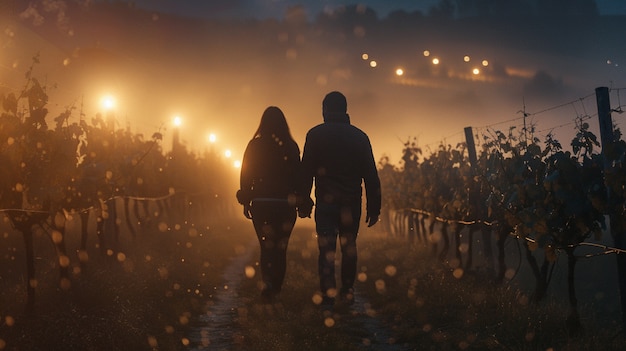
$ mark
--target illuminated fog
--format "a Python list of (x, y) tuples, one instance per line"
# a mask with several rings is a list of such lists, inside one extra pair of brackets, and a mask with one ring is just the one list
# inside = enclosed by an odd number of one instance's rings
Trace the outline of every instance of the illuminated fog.
[(38, 2), (28, 11), (18, 1), (13, 14), (5, 14), (2, 23), (0, 66), (1, 90), (19, 91), (32, 57), (39, 53), (40, 62), (33, 73), (48, 85), (52, 109), (75, 105), (77, 120), (81, 111), (87, 118), (102, 110), (103, 96), (113, 96), (118, 124), (149, 135), (159, 130), (165, 134), (165, 147), (171, 142), (174, 116), (181, 117), (180, 138), (190, 149), (201, 151), (211, 148), (231, 151), (234, 159), (240, 158), (246, 142), (250, 138), (265, 107), (275, 105), (284, 110), (296, 139), (302, 145), (306, 130), (321, 121), (321, 98), (330, 90), (342, 90), (347, 96), (352, 122), (369, 133), (377, 159), (388, 154), (395, 163), (404, 142), (415, 136), (420, 146), (434, 148), (442, 141), (453, 145), (463, 140), (463, 127), (472, 126), (478, 133), (522, 125), (524, 110), (529, 116), (526, 123), (535, 125), (540, 140), (550, 130), (566, 146), (571, 138), (576, 117), (596, 114), (593, 97), (588, 98), (597, 86), (621, 87), (625, 58), (620, 46), (623, 27), (619, 17), (590, 17), (582, 21), (567, 18), (523, 20), (507, 18), (440, 20), (426, 14), (397, 12), (383, 18), (365, 6), (338, 7), (314, 19), (301, 8), (293, 8), (282, 20), (233, 20), (225, 21), (190, 19), (136, 9), (122, 3), (79, 5), (75, 2)]

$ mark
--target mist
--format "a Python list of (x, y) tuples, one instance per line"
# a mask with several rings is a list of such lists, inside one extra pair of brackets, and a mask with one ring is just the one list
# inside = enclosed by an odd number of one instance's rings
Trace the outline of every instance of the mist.
[[(208, 149), (230, 150), (239, 159), (266, 106), (279, 106), (286, 114), (293, 136), (302, 148), (307, 129), (322, 122), (321, 101), (325, 94), (336, 89), (346, 94), (351, 122), (369, 134), (376, 158), (387, 156), (397, 163), (404, 143), (414, 138), (423, 149), (435, 149), (441, 143), (454, 145), (464, 141), (463, 129), (471, 125), (477, 133), (489, 135), (490, 131), (533, 125), (538, 139), (551, 132), (565, 146), (570, 144), (577, 118), (587, 118), (596, 132), (594, 88), (601, 86), (623, 87), (625, 55), (621, 47), (626, 24), (623, 17), (596, 14), (563, 16), (488, 16), (482, 15), (450, 16), (433, 10), (429, 13), (396, 11), (383, 18), (365, 6), (345, 6), (332, 13), (319, 14), (312, 22), (303, 7), (293, 7), (283, 20), (223, 20), (191, 18), (145, 10), (119, 2), (82, 5), (76, 2), (57, 2), (65, 5), (53, 9), (36, 2), (29, 10), (16, 4), (3, 8), (0, 65), (0, 92), (19, 92), (33, 57), (39, 57), (32, 74), (48, 86), (51, 119), (70, 105), (75, 107), (74, 120), (82, 114), (88, 119), (102, 111), (101, 99), (106, 95), (115, 96), (115, 113), (119, 127), (146, 134), (162, 131), (166, 150), (171, 142), (173, 116), (181, 116), (180, 137), (190, 150), (201, 152)], [(218, 137), (212, 145), (206, 138), (211, 132)]]

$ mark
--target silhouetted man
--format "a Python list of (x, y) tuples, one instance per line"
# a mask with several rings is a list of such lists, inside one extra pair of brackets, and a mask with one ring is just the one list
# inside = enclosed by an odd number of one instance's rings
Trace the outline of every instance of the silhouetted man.
[[(319, 255), (318, 264), (323, 307), (328, 308), (334, 304), (337, 293), (335, 277), (335, 256), (338, 237), (342, 253), (340, 297), (350, 303), (354, 300), (354, 285), (357, 267), (357, 252), (356, 239), (358, 234), (362, 205), (362, 182), (366, 191), (366, 215), (365, 222), (371, 227), (379, 220), (381, 201), (380, 183), (369, 138), (365, 133), (350, 123), (345, 96), (341, 92), (333, 91), (326, 95), (322, 103), (324, 123), (314, 126), (307, 134), (302, 159), (302, 188), (299, 192), (306, 197), (310, 194), (313, 183), (315, 181), (315, 219), (318, 238)], [(311, 210), (299, 209), (299, 217), (310, 217)]]

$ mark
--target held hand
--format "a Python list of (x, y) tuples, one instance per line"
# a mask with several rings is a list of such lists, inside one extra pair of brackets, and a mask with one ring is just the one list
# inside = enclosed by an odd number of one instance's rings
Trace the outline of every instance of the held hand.
[(377, 215), (368, 215), (370, 214), (366, 215), (366, 219), (365, 222), (368, 223), (368, 227), (371, 227), (378, 222), (379, 218), (379, 216)]
[(310, 218), (314, 204), (313, 200), (309, 197), (301, 203), (298, 207), (298, 215), (301, 219), (306, 217)]
[(251, 206), (250, 204), (245, 204), (243, 207), (243, 212), (244, 216), (248, 219), (252, 219)]
[(311, 218), (311, 214), (312, 210), (311, 209), (305, 210), (301, 208), (298, 208), (298, 214), (299, 218)]

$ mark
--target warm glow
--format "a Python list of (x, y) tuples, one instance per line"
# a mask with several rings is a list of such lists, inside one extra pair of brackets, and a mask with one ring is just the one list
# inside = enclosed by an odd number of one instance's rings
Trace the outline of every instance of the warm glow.
[(106, 110), (111, 110), (115, 108), (116, 102), (115, 98), (112, 96), (109, 95), (102, 98), (101, 103), (102, 107)]
[(224, 151), (224, 155), (226, 158), (230, 158), (232, 155), (232, 154), (231, 150), (226, 150)]
[(233, 166), (236, 168), (240, 168), (241, 166), (241, 161), (237, 160), (233, 162)]
[[(103, 131), (107, 140), (96, 140), (88, 133), (67, 136), (73, 144), (67, 155), (75, 166), (83, 166), (106, 156), (105, 152), (130, 140), (146, 148), (127, 157), (139, 174), (153, 155), (174, 160), (151, 173), (123, 181), (135, 187), (150, 187), (155, 177), (166, 177), (172, 162), (205, 162), (207, 167), (222, 166), (227, 173), (236, 172), (232, 163), (243, 157), (248, 142), (252, 139), (265, 109), (271, 105), (281, 109), (302, 155), (308, 129), (323, 122), (322, 101), (326, 93), (337, 90), (345, 94), (351, 121), (369, 136), (376, 166), (403, 169), (406, 143), (419, 143), (421, 161), (443, 145), (464, 145), (463, 127), (472, 126), (482, 135), (476, 143), (491, 141), (493, 129), (519, 128), (523, 102), (536, 121), (536, 137), (541, 141), (554, 130), (553, 138), (565, 142), (562, 152), (571, 151), (568, 141), (576, 136), (575, 124), (576, 114), (594, 114), (593, 97), (585, 98), (596, 86), (609, 85), (613, 110), (626, 102), (625, 75), (626, 51), (609, 42), (619, 36), (617, 13), (602, 12), (595, 20), (579, 18), (579, 32), (559, 25), (561, 21), (575, 28), (576, 18), (548, 17), (532, 4), (532, 21), (520, 20), (528, 31), (494, 31), (492, 18), (465, 18), (456, 5), (513, 3), (501, 1), (341, 1), (324, 0), (315, 2), (270, 0), (220, 1), (133, 1), (133, 9), (89, 8), (85, 16), (96, 17), (103, 23), (119, 20), (115, 28), (100, 28), (76, 19), (82, 12), (75, 5), (105, 1), (0, 1), (0, 18), (7, 17), (0, 27), (0, 95), (19, 95), (36, 78), (47, 95), (47, 129), (55, 129), (55, 117), (70, 132), (74, 123)], [(0, 150), (18, 147), (24, 141), (14, 133), (7, 133), (6, 123), (0, 135)], [(8, 189), (20, 196), (34, 196), (26, 179), (10, 181)], [(207, 186), (218, 187), (232, 200), (230, 173), (225, 179), (207, 179)], [(146, 7), (147, 3), (179, 5), (178, 18)], [(427, 3), (436, 7), (442, 3), (455, 5), (448, 21), (440, 19)], [(571, 45), (599, 33), (595, 52), (583, 54), (585, 48)], [(111, 182), (125, 175), (108, 166), (99, 173), (105, 182), (105, 171), (111, 171)], [(17, 103), (17, 114), (29, 113), (27, 96)], [(595, 3), (611, 3), (626, 10), (626, 0), (599, 0)], [(55, 38), (52, 46), (38, 35), (48, 30)], [(44, 139), (41, 149), (34, 145), (32, 152), (52, 152)], [(123, 33), (135, 23), (141, 24), (141, 33)], [(248, 3), (257, 11), (243, 13), (236, 10)], [(191, 12), (196, 3), (215, 10)], [(31, 167), (27, 160), (16, 164), (19, 172)], [(228, 4), (229, 10), (219, 15), (217, 3)], [(30, 73), (31, 59), (42, 61)], [(519, 0), (514, 3), (544, 4), (539, 1)], [(379, 273), (368, 271), (372, 283)], [(554, 47), (549, 47), (555, 37), (562, 40)], [(50, 8), (72, 3), (68, 9)], [(542, 93), (560, 88), (559, 94)], [(286, 58), (291, 49), (296, 60)], [(132, 2), (107, 0), (108, 4)], [(4, 3), (12, 4), (3, 15)], [(74, 37), (67, 35), (70, 27), (75, 31)], [(201, 17), (188, 21), (189, 14)], [(34, 7), (24, 12), (28, 2)], [(193, 40), (191, 34), (206, 40)], [(598, 130), (593, 120), (591, 131)], [(200, 26), (207, 33), (197, 33)], [(356, 25), (366, 29), (354, 31)], [(98, 35), (87, 36), (96, 29)], [(565, 54), (558, 49), (571, 49)]]
[(175, 116), (173, 120), (174, 125), (177, 127), (181, 126), (182, 124), (182, 118), (179, 116)]

